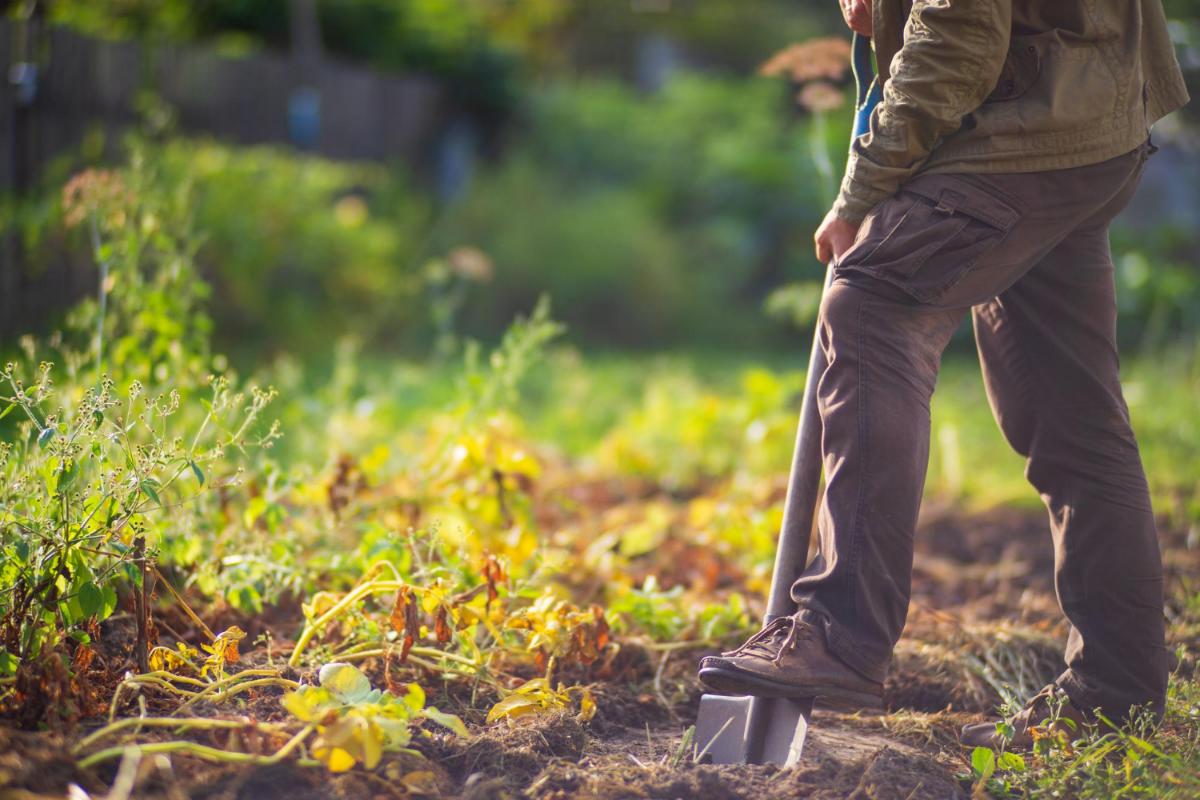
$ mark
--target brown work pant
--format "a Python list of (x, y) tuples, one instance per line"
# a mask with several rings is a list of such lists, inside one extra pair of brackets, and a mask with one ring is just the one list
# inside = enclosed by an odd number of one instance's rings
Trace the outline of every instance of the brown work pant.
[(1168, 658), (1164, 642), (1163, 573), (1147, 485), (1118, 377), (1114, 275), (1108, 236), (1109, 223), (1131, 198), (1152, 147), (1149, 143), (1132, 152), (1096, 165), (1041, 173), (920, 175), (874, 209), (864, 222), (855, 244), (838, 262), (820, 313), (818, 334), (828, 362), (818, 387), (826, 491), (819, 515), (819, 555), (791, 589), (800, 606), (822, 614), (831, 647), (842, 660), (865, 675), (881, 681), (905, 622), (910, 598), (914, 532), (927, 469), (931, 402), (943, 350), (970, 309), (989, 399), (996, 419), (1012, 447), (1027, 459), (1026, 475), (1049, 508), (1055, 555), (1055, 585), (1061, 608), (1071, 625), (1064, 673), (1056, 680), (1076, 705), (1121, 717), (1135, 704), (1148, 704), (1160, 712), (1165, 700)]

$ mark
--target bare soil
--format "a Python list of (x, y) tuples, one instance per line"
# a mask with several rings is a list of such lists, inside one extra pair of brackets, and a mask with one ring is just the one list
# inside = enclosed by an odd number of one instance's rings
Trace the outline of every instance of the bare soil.
[[(886, 714), (869, 716), (818, 710), (813, 717), (803, 762), (798, 767), (697, 765), (681, 744), (701, 694), (692, 670), (702, 651), (657, 656), (629, 644), (594, 669), (590, 677), (599, 712), (587, 724), (563, 713), (486, 726), (477, 712), (466, 711), (469, 698), (431, 692), (431, 702), (464, 715), (474, 735), (465, 741), (436, 733), (414, 743), (424, 756), (389, 756), (374, 772), (359, 769), (340, 775), (287, 764), (266, 768), (216, 766), (184, 757), (143, 765), (135, 797), (171, 800), (306, 800), (320, 798), (572, 798), (699, 798), (703, 800), (795, 798), (898, 800), (968, 798), (970, 786), (959, 777), (968, 768), (955, 736), (960, 726), (993, 711), (1001, 697), (978, 668), (990, 658), (1032, 686), (1049, 681), (1061, 668), (1060, 650), (1066, 631), (1054, 600), (1049, 533), (1042, 513), (1005, 510), (967, 516), (934, 509), (923, 517), (916, 558), (912, 612), (885, 688)], [(85, 718), (61, 731), (26, 731), (0, 727), (0, 800), (64, 797), (70, 783), (102, 798), (115, 775), (115, 763), (79, 771), (69, 751), (70, 741), (95, 723)], [(1186, 548), (1181, 534), (1164, 537), (1169, 584), (1183, 584), (1199, 565), (1196, 551)], [(279, 716), (277, 690), (249, 697), (240, 713), (267, 719)], [(120, 668), (119, 648), (110, 643), (103, 655), (107, 672)], [(384, 664), (368, 664), (373, 680), (389, 680)], [(247, 652), (247, 663), (261, 663), (267, 657), (261, 649)], [(107, 635), (115, 642), (125, 635), (117, 623)], [(168, 625), (187, 626), (186, 620), (170, 619)]]

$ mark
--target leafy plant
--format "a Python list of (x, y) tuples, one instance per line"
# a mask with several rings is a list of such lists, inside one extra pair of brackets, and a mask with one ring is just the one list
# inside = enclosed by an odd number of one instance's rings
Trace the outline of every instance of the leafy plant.
[(238, 474), (207, 476), (224, 463), (226, 449), (269, 444), (272, 434), (248, 436), (272, 394), (254, 389), (251, 398), (231, 391), (225, 379), (213, 379), (204, 419), (184, 437), (168, 427), (178, 415), (182, 396), (176, 391), (151, 397), (136, 380), (120, 400), (112, 381), (104, 378), (97, 388), (86, 388), (76, 404), (57, 405), (49, 363), (43, 363), (33, 384), (25, 385), (15, 364), (8, 364), (0, 375), (11, 391), (0, 398), (5, 412), (18, 411), (27, 418), (18, 424), (16, 442), (4, 444), (0, 468), (0, 572), (13, 590), (0, 597), (0, 634), (4, 649), (22, 659), (35, 658), (65, 634), (86, 645), (88, 622), (105, 618), (116, 608), (116, 582), (121, 579), (142, 587), (148, 573), (148, 548), (157, 547), (163, 535), (158, 524), (165, 509), (210, 499), (212, 490), (236, 485)]
[(1012, 790), (1012, 783), (1002, 773), (1023, 773), (1026, 768), (1024, 757), (1012, 752), (1002, 752), (998, 754), (991, 749), (984, 747), (975, 747), (970, 754), (971, 778), (977, 794), (984, 790), (999, 796), (1005, 796)]
[(121, 590), (132, 594), (139, 666), (146, 670), (150, 636), (147, 600), (155, 556), (161, 548), (188, 536), (197, 516), (176, 517), (181, 524), (162, 525), (168, 513), (187, 507), (210, 507), (241, 481), (230, 454), (268, 447), (278, 436), (278, 428), (260, 429), (260, 418), (275, 393), (255, 387), (237, 391), (230, 376), (212, 374), (207, 341), (208, 322), (199, 305), (206, 291), (193, 270), (194, 236), (188, 223), (187, 186), (164, 189), (158, 173), (135, 148), (129, 168), (118, 171), (84, 171), (62, 190), (66, 222), (84, 228), (100, 272), (97, 297), (73, 310), (65, 331), (42, 346), (25, 339), (21, 361), (8, 362), (0, 372), (0, 420), (9, 416), (7, 441), (0, 442), (0, 575), (7, 590), (0, 597), (0, 651), (29, 664), (69, 643), (77, 665), (91, 661), (84, 654), (100, 622), (115, 611)]
[(211, 643), (202, 644), (200, 652), (182, 642), (178, 643), (175, 649), (156, 647), (150, 654), (150, 666), (152, 670), (176, 673), (185, 670), (202, 678), (210, 676), (216, 679), (226, 678), (225, 665), (236, 663), (239, 659), (238, 643), (247, 636), (242, 629), (236, 626), (232, 626), (214, 637)]
[(587, 664), (596, 660), (609, 642), (609, 626), (603, 609), (598, 606), (583, 610), (547, 591), (530, 605), (509, 615), (505, 622), (506, 628), (527, 632), (526, 649), (536, 654), (537, 664), (550, 671), (553, 660), (569, 660)]
[(354, 665), (343, 663), (328, 663), (319, 670), (319, 686), (305, 686), (286, 695), (282, 700), (283, 705), (294, 717), (307, 724), (315, 725), (318, 735), (312, 744), (312, 754), (333, 772), (346, 771), (360, 762), (370, 770), (379, 763), (383, 753), (405, 750), (412, 737), (411, 724), (422, 719), (431, 720), (461, 736), (468, 736), (467, 730), (459, 718), (425, 705), (425, 695), (417, 683), (410, 683), (403, 698), (371, 688), (369, 679)]

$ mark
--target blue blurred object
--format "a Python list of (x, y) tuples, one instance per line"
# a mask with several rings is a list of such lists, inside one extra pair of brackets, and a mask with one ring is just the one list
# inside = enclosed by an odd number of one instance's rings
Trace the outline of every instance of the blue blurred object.
[(852, 38), (852, 70), (855, 78), (857, 99), (853, 135), (854, 139), (868, 131), (871, 113), (882, 97), (881, 88), (874, 69), (871, 39), (856, 33)]
[(38, 65), (30, 62), (18, 62), (11, 66), (9, 72), (9, 81), (14, 89), (14, 94), (17, 104), (23, 106), (31, 106), (37, 95), (38, 83)]
[(287, 110), (289, 138), (295, 146), (307, 150), (314, 150), (319, 143), (320, 133), (320, 94), (315, 88), (302, 86), (295, 89), (289, 97)]

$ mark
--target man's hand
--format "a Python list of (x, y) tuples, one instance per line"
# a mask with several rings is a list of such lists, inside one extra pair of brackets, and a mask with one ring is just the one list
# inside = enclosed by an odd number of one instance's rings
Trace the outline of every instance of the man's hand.
[(816, 258), (823, 264), (827, 264), (832, 260), (838, 260), (852, 246), (855, 240), (859, 226), (849, 222), (837, 216), (830, 210), (814, 235), (815, 242)]
[(872, 20), (872, 9), (871, 0), (839, 0), (842, 12), (846, 22), (850, 29), (865, 36), (871, 36), (873, 31)]

